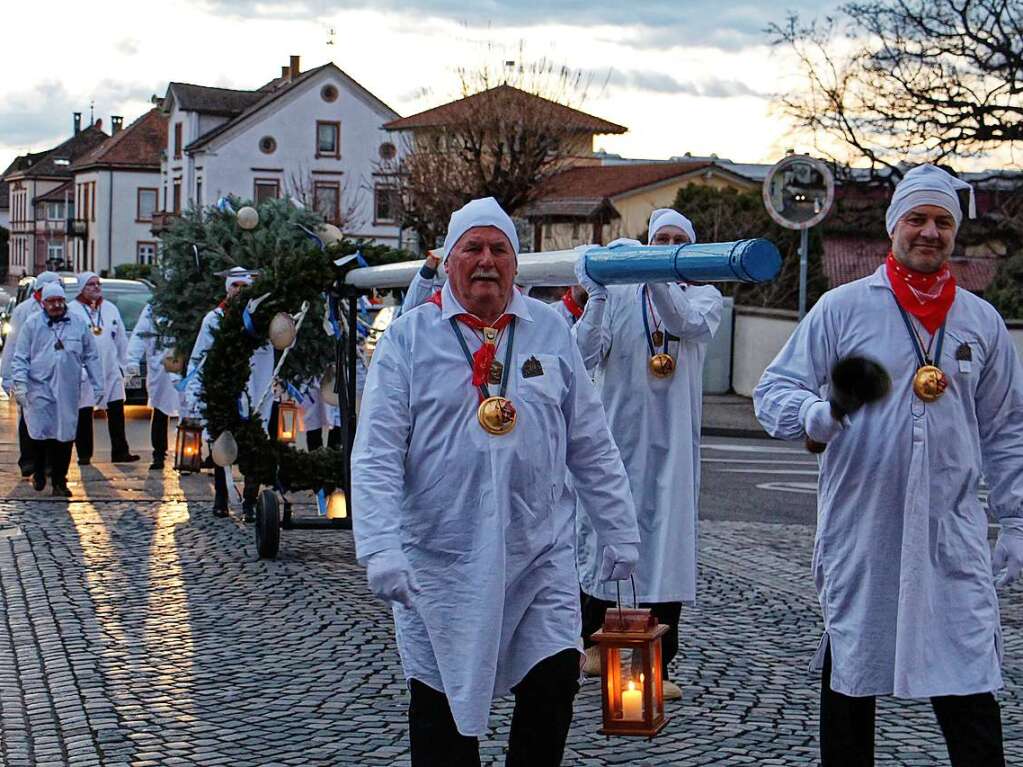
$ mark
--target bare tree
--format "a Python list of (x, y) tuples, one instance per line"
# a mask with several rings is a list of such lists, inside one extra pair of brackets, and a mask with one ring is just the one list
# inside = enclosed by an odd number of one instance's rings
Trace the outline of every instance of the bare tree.
[(576, 110), (587, 97), (591, 76), (543, 60), (524, 65), (507, 62), (500, 68), (485, 66), (477, 70), (460, 69), (458, 76), (462, 99), (445, 111), (443, 123), (431, 129), (417, 131), (413, 140), (407, 143), (396, 181), (400, 192), (403, 225), (415, 230), (426, 244), (431, 246), (445, 229), (450, 213), (472, 198), (494, 196), (507, 211), (514, 212), (533, 199), (542, 182), (569, 166), (578, 155), (591, 149), (587, 142), (596, 130), (582, 123)]
[(938, 162), (946, 158), (979, 155), (998, 147), (1012, 147), (1023, 138), (1023, 4), (1017, 0), (874, 0), (843, 5), (840, 17), (803, 24), (796, 15), (768, 28), (774, 43), (796, 52), (808, 87), (779, 97), (782, 109), (800, 125), (814, 131), (818, 150), (830, 155), (822, 138), (836, 139), (857, 155), (870, 161), (872, 168), (887, 168), (899, 176), (897, 161), (908, 158)]
[[(318, 213), (345, 233), (357, 230), (364, 225), (363, 205), (365, 197), (364, 189), (358, 188), (352, 189), (342, 181), (335, 186), (330, 184), (317, 193), (316, 182), (311, 172), (301, 167), (296, 171), (290, 172), (288, 180), (288, 192), (292, 198), (298, 201), (305, 207)], [(336, 194), (336, 206), (332, 197)]]

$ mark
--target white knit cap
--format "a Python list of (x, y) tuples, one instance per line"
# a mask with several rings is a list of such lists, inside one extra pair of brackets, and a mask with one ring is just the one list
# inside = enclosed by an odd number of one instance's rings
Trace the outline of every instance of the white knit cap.
[(886, 228), (889, 235), (893, 233), (900, 219), (913, 209), (923, 205), (934, 205), (946, 210), (955, 218), (957, 230), (963, 218), (957, 190), (969, 190), (969, 218), (974, 218), (976, 214), (973, 187), (968, 183), (960, 180), (943, 170), (933, 165), (925, 164), (908, 171), (896, 187), (886, 214)]
[(52, 271), (44, 271), (35, 277), (34, 288), (35, 290), (39, 290), (47, 284), (60, 281), (60, 278), (58, 274)]
[(48, 299), (58, 297), (65, 298), (65, 292), (59, 282), (50, 281), (43, 287), (40, 300), (45, 302)]
[(85, 285), (93, 278), (98, 278), (98, 274), (88, 271), (77, 274), (78, 284), (76, 295), (80, 295), (84, 289)]
[(691, 243), (695, 243), (697, 239), (693, 225), (689, 219), (674, 209), (662, 208), (654, 211), (650, 216), (648, 228), (648, 245), (653, 243), (654, 238), (658, 230), (665, 226), (676, 226), (683, 230), (688, 236)]
[(508, 239), (516, 256), (519, 252), (519, 240), (512, 220), (493, 197), (471, 200), (460, 209), (452, 213), (444, 243), (445, 259), (463, 235), (472, 228), (493, 226), (500, 230)]
[(227, 274), (225, 280), (225, 292), (229, 291), (232, 285), (240, 283), (247, 285), (251, 285), (254, 280), (255, 273), (243, 267), (235, 266), (230, 269)]

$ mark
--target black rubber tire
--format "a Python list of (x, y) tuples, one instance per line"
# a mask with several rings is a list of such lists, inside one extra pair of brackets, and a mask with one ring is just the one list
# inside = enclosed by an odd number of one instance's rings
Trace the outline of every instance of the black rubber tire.
[(280, 512), (278, 499), (275, 492), (268, 489), (263, 489), (257, 501), (255, 525), (254, 524), (257, 552), (260, 559), (275, 559), (279, 550), (280, 536)]

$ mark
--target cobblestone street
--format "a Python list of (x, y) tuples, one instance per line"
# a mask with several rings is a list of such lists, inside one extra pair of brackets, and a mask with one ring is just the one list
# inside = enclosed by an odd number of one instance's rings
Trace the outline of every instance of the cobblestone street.
[[(215, 520), (200, 503), (99, 501), (64, 503), (30, 500), (0, 502), (0, 586), (4, 611), (0, 637), (0, 705), (3, 765), (38, 765), (407, 765), (404, 690), (388, 609), (370, 597), (348, 532), (285, 532), (278, 561), (256, 560), (251, 531), (236, 519)], [(812, 533), (810, 526), (708, 521), (701, 527), (701, 606), (684, 612), (684, 651), (671, 675), (684, 687), (684, 702), (668, 706), (672, 722), (652, 741), (603, 738), (599, 733), (599, 685), (588, 679), (578, 697), (565, 765), (814, 764), (818, 679), (805, 671), (821, 627), (808, 573)], [(928, 703), (883, 701), (879, 708), (878, 764), (926, 765), (948, 761)], [(1023, 676), (1022, 617), (1018, 590), (1003, 599), (1007, 688), (1001, 695), (1010, 764), (1023, 760), (1023, 718), (1017, 692)], [(483, 744), (484, 764), (500, 764), (512, 703), (502, 700), (495, 708), (493, 738)]]

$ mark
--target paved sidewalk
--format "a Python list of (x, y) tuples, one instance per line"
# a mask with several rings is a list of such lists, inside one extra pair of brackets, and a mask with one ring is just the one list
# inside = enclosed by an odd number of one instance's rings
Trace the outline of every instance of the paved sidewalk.
[(752, 437), (762, 438), (768, 436), (754, 415), (752, 399), (735, 394), (711, 395), (703, 396), (702, 434), (717, 436)]
[[(0, 500), (0, 764), (11, 767), (54, 764), (122, 766), (408, 765), (404, 712), (406, 700), (388, 609), (368, 595), (363, 570), (354, 562), (351, 535), (345, 532), (285, 532), (279, 561), (255, 560), (251, 530), (236, 519), (216, 520), (196, 503), (122, 501), (60, 502)], [(683, 612), (684, 653), (671, 672), (686, 691), (683, 703), (668, 706), (672, 720), (664, 733), (652, 741), (603, 738), (599, 733), (599, 685), (588, 679), (578, 699), (565, 765), (806, 765), (815, 763), (817, 679), (805, 670), (822, 626), (808, 574), (812, 535), (811, 527), (708, 521), (701, 526), (700, 606)], [(878, 765), (927, 765), (948, 763), (928, 703), (883, 701), (879, 709)], [(1007, 688), (1001, 696), (1010, 764), (1023, 761), (1023, 716), (1018, 695), (1023, 678), (1023, 611), (1018, 589), (1003, 599)], [(496, 704), (493, 737), (483, 743), (484, 764), (502, 764), (511, 702)]]

